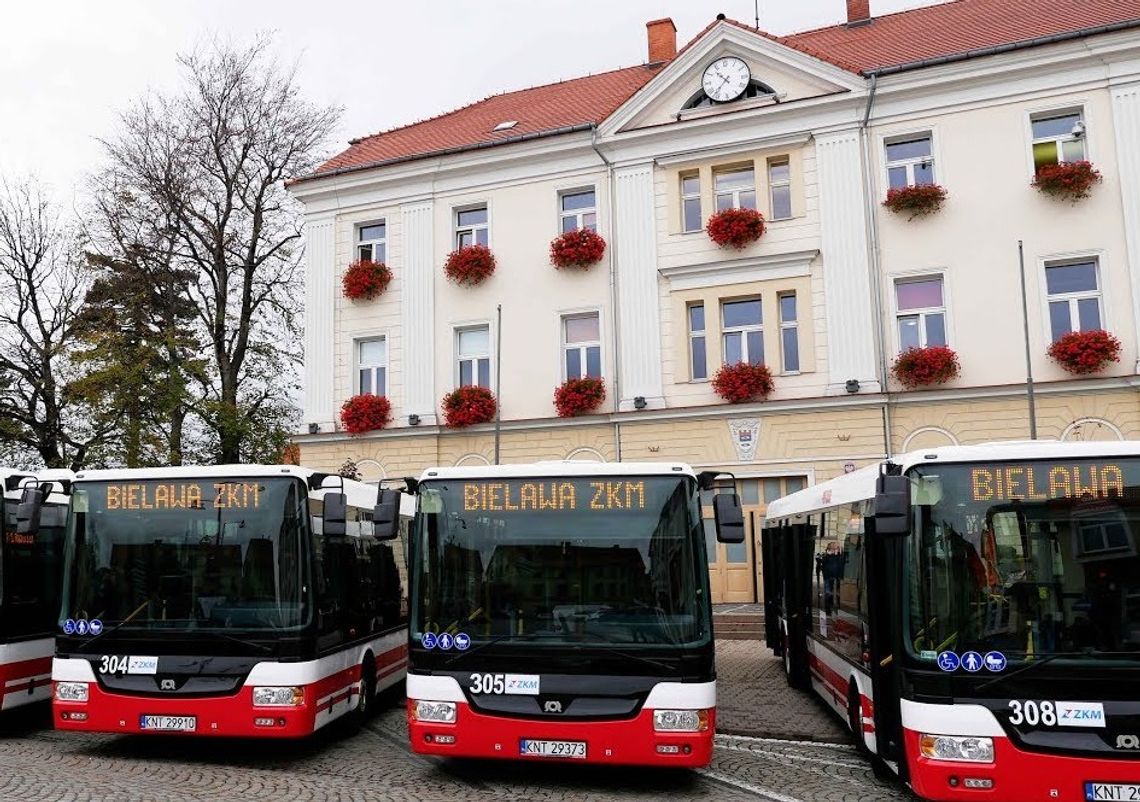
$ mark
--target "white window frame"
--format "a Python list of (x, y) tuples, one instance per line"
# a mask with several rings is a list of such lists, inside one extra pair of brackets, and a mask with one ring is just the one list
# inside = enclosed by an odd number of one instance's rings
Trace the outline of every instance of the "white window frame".
[[(1084, 102), (1047, 109), (1031, 111), (1028, 115), (1027, 120), (1030, 141), (1029, 156), (1031, 167), (1035, 174), (1036, 166), (1033, 151), (1037, 144), (1055, 142), (1057, 153), (1058, 163), (1065, 163), (1063, 157), (1063, 142), (1080, 142), (1084, 153), (1084, 160), (1090, 160), (1089, 151), (1088, 123)], [(1033, 133), (1033, 123), (1039, 120), (1071, 115), (1077, 114), (1080, 121), (1085, 127), (1085, 133), (1079, 137), (1073, 136), (1070, 132), (1069, 136), (1035, 137)]]
[[(800, 294), (792, 290), (777, 292), (777, 312), (779, 332), (779, 344), (781, 361), (782, 375), (799, 375), (803, 370), (802, 361), (802, 354), (800, 348), (799, 313), (801, 309), (801, 299)], [(785, 329), (796, 329), (796, 345), (797, 349), (796, 358), (800, 366), (798, 370), (790, 370), (786, 369), (787, 359), (784, 344), (784, 333)], [(796, 314), (796, 319), (791, 321), (784, 321), (782, 313), (782, 306), (780, 302), (783, 298), (789, 296), (795, 298)]]
[[(387, 263), (387, 221), (383, 218), (375, 220), (359, 223), (354, 226), (354, 246), (357, 260), (361, 259), (361, 249), (366, 246), (370, 246), (372, 255), (371, 260)], [(384, 238), (364, 240), (360, 239), (361, 233), (364, 228), (379, 225), (385, 226), (385, 234)], [(376, 260), (375, 255), (377, 245), (381, 246), (384, 251), (384, 258)]]
[[(1104, 279), (1107, 273), (1104, 253), (1097, 251), (1052, 255), (1040, 258), (1040, 279), (1043, 302), (1042, 308), (1045, 342), (1050, 345), (1053, 341), (1049, 306), (1051, 301), (1069, 300), (1070, 327), (1074, 320), (1080, 321), (1077, 303), (1080, 299), (1097, 298), (1101, 328), (1111, 332), (1110, 324), (1107, 317), (1108, 311), (1105, 301), (1105, 284)], [(1083, 291), (1053, 295), (1049, 294), (1045, 271), (1049, 267), (1081, 263), (1090, 261), (1094, 264), (1097, 286), (1096, 291)]]
[[(389, 398), (391, 375), (391, 357), (390, 353), (391, 341), (387, 332), (378, 332), (355, 337), (352, 341), (352, 351), (354, 395), (361, 394), (360, 372), (365, 369), (373, 370), (372, 381), (374, 394), (376, 384), (375, 371), (378, 367), (383, 369), (385, 378), (384, 396)], [(383, 341), (385, 345), (385, 358), (383, 365), (365, 365), (360, 362), (361, 344), (374, 341)]]
[[(599, 364), (600, 378), (605, 379), (606, 373), (605, 332), (604, 321), (601, 309), (595, 307), (561, 311), (558, 318), (559, 334), (559, 349), (558, 354), (559, 374), (564, 382), (570, 378), (581, 378), (586, 376), (587, 357), (586, 349), (596, 345), (599, 350)], [(596, 316), (598, 320), (598, 340), (581, 343), (569, 344), (566, 340), (566, 321), (570, 319), (591, 317)], [(583, 372), (577, 377), (567, 376), (566, 365), (566, 353), (572, 347), (578, 349), (580, 353), (580, 364)]]
[[(685, 304), (685, 320), (687, 332), (687, 357), (690, 381), (696, 383), (702, 383), (710, 381), (709, 370), (709, 322), (707, 305), (702, 300), (697, 302), (690, 302)], [(705, 352), (705, 374), (702, 378), (695, 375), (694, 352), (694, 339), (699, 337), (704, 340)], [(698, 306), (703, 309), (704, 327), (701, 331), (693, 331), (691, 323), (691, 310)]]
[(1094, 127), (1090, 122), (1089, 115), (1090, 104), (1088, 98), (1077, 98), (1066, 102), (1053, 105), (1030, 108), (1025, 111), (1023, 121), (1026, 140), (1025, 157), (1026, 170), (1030, 181), (1036, 177), (1036, 169), (1033, 151), (1033, 146), (1035, 139), (1033, 132), (1033, 122), (1035, 118), (1058, 116), (1068, 113), (1078, 112), (1086, 127), (1086, 132), (1083, 138), (1085, 149), (1085, 159), (1095, 163), (1096, 157), (1091, 139), (1087, 131)]
[[(699, 171), (682, 171), (678, 176), (678, 189), (680, 201), (679, 206), (681, 233), (695, 233), (703, 231), (704, 212), (701, 194), (701, 177)], [(686, 200), (696, 200), (698, 208), (698, 227), (690, 229), (686, 227), (685, 204)], [(684, 193), (684, 181), (690, 178), (695, 178), (697, 183), (696, 193)]]
[[(902, 167), (906, 168), (907, 186), (911, 187), (916, 186), (914, 168), (919, 164), (929, 163), (932, 168), (934, 183), (937, 184), (940, 171), (935, 149), (935, 138), (933, 130), (927, 130), (882, 137), (882, 151), (884, 164), (883, 177), (887, 191), (891, 189), (890, 178), (890, 171), (894, 168)], [(925, 138), (930, 141), (930, 155), (926, 157), (914, 157), (890, 161), (887, 156), (887, 147), (904, 142), (918, 141)]]
[[(950, 301), (945, 271), (923, 270), (890, 275), (891, 303), (894, 314), (893, 336), (895, 345), (895, 353), (899, 354), (902, 350), (901, 338), (899, 328), (899, 319), (904, 316), (908, 317), (919, 315), (919, 327), (920, 347), (926, 347), (928, 342), (927, 336), (925, 315), (938, 312), (942, 314), (947, 346), (951, 346), (953, 339), (951, 326)], [(935, 279), (940, 280), (942, 289), (942, 307), (928, 307), (904, 311), (899, 309), (897, 288), (898, 284)]]
[[(756, 192), (756, 175), (755, 162), (746, 164), (740, 164), (735, 166), (727, 165), (722, 167), (714, 168), (712, 172), (713, 208), (713, 214), (718, 208), (718, 200), (721, 196), (730, 195), (732, 199), (732, 208), (745, 208), (740, 205), (740, 193), (751, 191), (755, 198)], [(716, 176), (728, 173), (740, 172), (751, 171), (753, 175), (752, 187), (745, 187), (728, 190), (716, 190)]]
[[(491, 247), (491, 207), (489, 202), (477, 202), (453, 207), (452, 212), (453, 248), (460, 248), (459, 238), (462, 232), (471, 231), (473, 243), (477, 240), (477, 231), (484, 229), (487, 233), (487, 246)], [(481, 209), (486, 211), (487, 223), (467, 226), (459, 226), (459, 215), (463, 212), (474, 211)]]
[[(766, 160), (766, 166), (767, 172), (769, 209), (771, 213), (771, 220), (775, 221), (792, 219), (794, 215), (794, 201), (792, 195), (792, 187), (791, 174), (792, 164), (790, 155), (783, 155), (770, 158)], [(789, 214), (785, 217), (775, 217), (775, 188), (787, 188), (788, 194), (788, 210)], [(786, 165), (788, 169), (788, 179), (777, 181), (772, 180), (772, 169), (773, 165)]]
[[(565, 233), (563, 229), (563, 221), (568, 218), (575, 218), (576, 223), (575, 230), (584, 229), (583, 216), (592, 212), (596, 218), (592, 230), (598, 231), (600, 220), (598, 214), (598, 198), (596, 186), (590, 185), (566, 189), (558, 191), (558, 209), (559, 213), (558, 230), (559, 234)], [(563, 209), (564, 197), (582, 194), (591, 191), (594, 195), (594, 206), (568, 211)]]
[[(453, 387), (457, 389), (461, 386), (461, 362), (472, 361), (472, 375), (478, 386), (478, 361), (485, 357), (488, 361), (488, 389), (494, 390), (495, 351), (494, 332), (490, 320), (473, 320), (453, 325), (452, 329), (453, 351)], [(460, 356), (460, 333), (486, 328), (488, 346), (486, 355)]]
[[(721, 358), (722, 364), (728, 364), (726, 360), (727, 350), (726, 337), (730, 334), (741, 333), (741, 344), (742, 362), (751, 363), (751, 356), (748, 351), (748, 332), (759, 332), (761, 345), (765, 352), (768, 351), (764, 342), (763, 299), (759, 294), (754, 296), (719, 298), (718, 319), (721, 337)], [(742, 326), (726, 326), (724, 320), (724, 308), (726, 304), (753, 300), (758, 301), (761, 314), (761, 323)], [(760, 364), (767, 364), (767, 354), (765, 353), (765, 358)], [(706, 315), (706, 329), (708, 324)]]

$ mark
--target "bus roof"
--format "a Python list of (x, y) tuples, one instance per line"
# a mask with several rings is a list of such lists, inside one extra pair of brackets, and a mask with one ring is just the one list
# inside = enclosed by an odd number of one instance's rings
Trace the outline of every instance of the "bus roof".
[(607, 463), (576, 460), (566, 460), (492, 466), (488, 465), (449, 467), (434, 467), (426, 469), (420, 477), (420, 481), (436, 479), (488, 479), (617, 476), (655, 476), (680, 475), (695, 479), (696, 475), (690, 466), (682, 463), (658, 462), (629, 462)]
[[(1026, 460), (1110, 458), (1140, 456), (1140, 441), (1087, 442), (1039, 441), (1005, 441), (963, 446), (949, 446), (919, 450), (895, 456), (890, 460), (906, 471), (923, 464), (987, 463)], [(767, 507), (766, 518), (774, 519), (803, 514), (873, 498), (882, 461), (856, 471), (810, 487), (771, 502)]]

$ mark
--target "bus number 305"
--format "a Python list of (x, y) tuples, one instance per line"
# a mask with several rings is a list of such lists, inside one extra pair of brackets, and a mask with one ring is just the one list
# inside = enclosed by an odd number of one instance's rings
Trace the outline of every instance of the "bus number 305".
[(1039, 725), (1050, 727), (1057, 725), (1057, 713), (1054, 703), (1050, 701), (1028, 701), (1012, 700), (1007, 704), (1011, 709), (1009, 723), (1015, 726), (1025, 724), (1032, 727)]
[(474, 673), (470, 675), (471, 687), (470, 689), (472, 694), (496, 694), (501, 695), (505, 693), (505, 674), (484, 674)]

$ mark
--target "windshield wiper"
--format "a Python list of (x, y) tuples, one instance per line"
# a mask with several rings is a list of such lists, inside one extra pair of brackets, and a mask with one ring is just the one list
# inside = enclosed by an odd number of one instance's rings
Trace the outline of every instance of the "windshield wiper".
[(1058, 652), (1052, 653), (1024, 665), (1008, 673), (1001, 674), (977, 686), (975, 690), (980, 691), (997, 684), (1045, 665), (1059, 658), (1086, 656), (1091, 655), (1091, 651), (1081, 651), (1079, 652)]
[[(502, 642), (517, 641), (523, 642), (544, 639), (565, 639), (561, 645), (577, 648), (589, 645), (592, 641), (575, 640), (569, 639), (577, 636), (554, 632), (538, 632), (520, 635), (505, 635), (499, 636), (466, 651), (453, 655), (444, 664), (445, 668), (488, 647)], [(595, 644), (605, 644), (605, 653), (645, 663), (666, 671), (672, 671), (673, 667), (654, 659), (621, 649), (615, 648), (613, 644), (622, 643), (607, 638), (597, 633), (592, 632), (581, 635), (592, 637)]]

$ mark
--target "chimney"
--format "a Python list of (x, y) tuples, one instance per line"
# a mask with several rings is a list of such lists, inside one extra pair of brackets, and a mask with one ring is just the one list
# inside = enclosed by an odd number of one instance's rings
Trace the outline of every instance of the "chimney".
[(870, 0), (846, 0), (847, 14), (847, 24), (848, 26), (869, 22), (871, 18), (870, 7)]
[(671, 18), (665, 18), (647, 22), (648, 56), (648, 63), (654, 63), (671, 60), (677, 54), (676, 28)]

